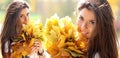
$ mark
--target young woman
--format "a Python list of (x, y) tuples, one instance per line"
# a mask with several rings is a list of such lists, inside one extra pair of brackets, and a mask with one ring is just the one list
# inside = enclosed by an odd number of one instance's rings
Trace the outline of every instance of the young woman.
[[(2, 56), (4, 58), (10, 58), (12, 51), (11, 46), (14, 39), (13, 40), (13, 36), (18, 35), (16, 34), (21, 34), (22, 33), (22, 29), (23, 25), (27, 25), (29, 20), (29, 7), (28, 3), (22, 0), (16, 0), (14, 1), (9, 5), (6, 13), (5, 20), (4, 22), (2, 31), (1, 36), (1, 42)], [(49, 55), (48, 55), (46, 51), (43, 50), (42, 43), (40, 43), (36, 41), (35, 41), (32, 47), (31, 48), (31, 52), (30, 50), (31, 53), (30, 54), (25, 56), (25, 58), (28, 58), (26, 57), (31, 58), (35, 58), (33, 57), (38, 58), (42, 58), (40, 57), (45, 58), (49, 57)], [(46, 56), (47, 54), (48, 56)]]
[(0, 38), (1, 36), (1, 42), (2, 56), (4, 58), (10, 58), (11, 52), (12, 54), (11, 49), (11, 45), (13, 38), (11, 37), (17, 34), (20, 34), (21, 33), (22, 25), (23, 24), (27, 24), (29, 19), (29, 5), (24, 1), (13, 1), (8, 7), (8, 9), (7, 9), (5, 18), (2, 31), (1, 34)]
[(112, 11), (110, 6), (107, 0), (85, 0), (85, 1), (80, 3), (78, 6), (77, 11), (78, 9), (78, 17), (77, 21), (78, 31), (80, 31), (85, 38), (87, 39), (85, 40), (88, 40), (86, 44), (87, 44), (87, 58), (118, 58), (117, 42), (117, 39), (115, 30), (114, 25), (114, 19)]

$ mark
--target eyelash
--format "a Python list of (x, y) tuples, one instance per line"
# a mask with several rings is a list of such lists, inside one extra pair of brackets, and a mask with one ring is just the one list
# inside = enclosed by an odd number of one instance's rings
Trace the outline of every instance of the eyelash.
[(20, 18), (24, 17), (22, 16), (24, 15), (20, 15)]
[(81, 17), (79, 17), (79, 20), (81, 21), (85, 20)]
[(27, 16), (29, 16), (29, 13), (27, 13)]
[[(80, 22), (84, 21), (83, 17), (81, 16), (80, 15), (79, 20)], [(93, 25), (97, 22), (93, 21), (89, 21), (90, 22), (88, 23)]]
[[(24, 17), (22, 16), (24, 15), (20, 15), (20, 18)], [(29, 16), (29, 13), (27, 13), (27, 16)]]
[(95, 24), (95, 22), (94, 21), (90, 21), (90, 24)]

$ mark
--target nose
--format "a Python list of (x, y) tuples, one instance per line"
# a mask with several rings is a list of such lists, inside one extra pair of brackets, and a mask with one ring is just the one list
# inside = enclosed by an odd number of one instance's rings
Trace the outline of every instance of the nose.
[(87, 29), (87, 23), (83, 22), (81, 25), (81, 30), (83, 30)]
[(29, 17), (27, 15), (25, 18), (25, 24), (27, 24), (29, 19)]

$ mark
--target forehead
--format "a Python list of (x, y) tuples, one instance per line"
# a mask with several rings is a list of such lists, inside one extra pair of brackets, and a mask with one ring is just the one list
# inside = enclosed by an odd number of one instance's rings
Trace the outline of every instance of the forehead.
[(81, 16), (85, 19), (90, 19), (95, 20), (95, 16), (93, 11), (91, 10), (86, 9), (88, 8), (84, 8), (80, 10), (78, 16), (79, 18)]
[(27, 8), (23, 8), (20, 13), (20, 14), (29, 13), (29, 9)]

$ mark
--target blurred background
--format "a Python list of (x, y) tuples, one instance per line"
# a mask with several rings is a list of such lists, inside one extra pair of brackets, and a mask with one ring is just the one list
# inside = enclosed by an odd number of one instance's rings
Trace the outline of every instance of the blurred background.
[[(75, 10), (76, 12), (76, 7), (77, 5), (79, 0), (26, 0), (30, 5), (30, 19), (36, 21), (36, 20), (40, 20), (44, 25), (47, 18), (49, 18), (55, 14), (56, 14), (61, 18), (67, 16), (71, 17), (74, 24), (76, 20)], [(120, 0), (108, 0), (112, 8), (114, 14), (115, 20), (116, 18), (115, 22), (115, 26), (117, 30), (118, 40), (120, 43), (120, 6), (119, 8), (120, 4)], [(6, 10), (6, 9), (8, 5), (12, 0), (0, 0), (0, 29), (2, 25), (2, 23), (3, 23)], [(120, 45), (118, 45), (119, 50), (120, 49)], [(120, 55), (120, 52), (119, 53)]]

